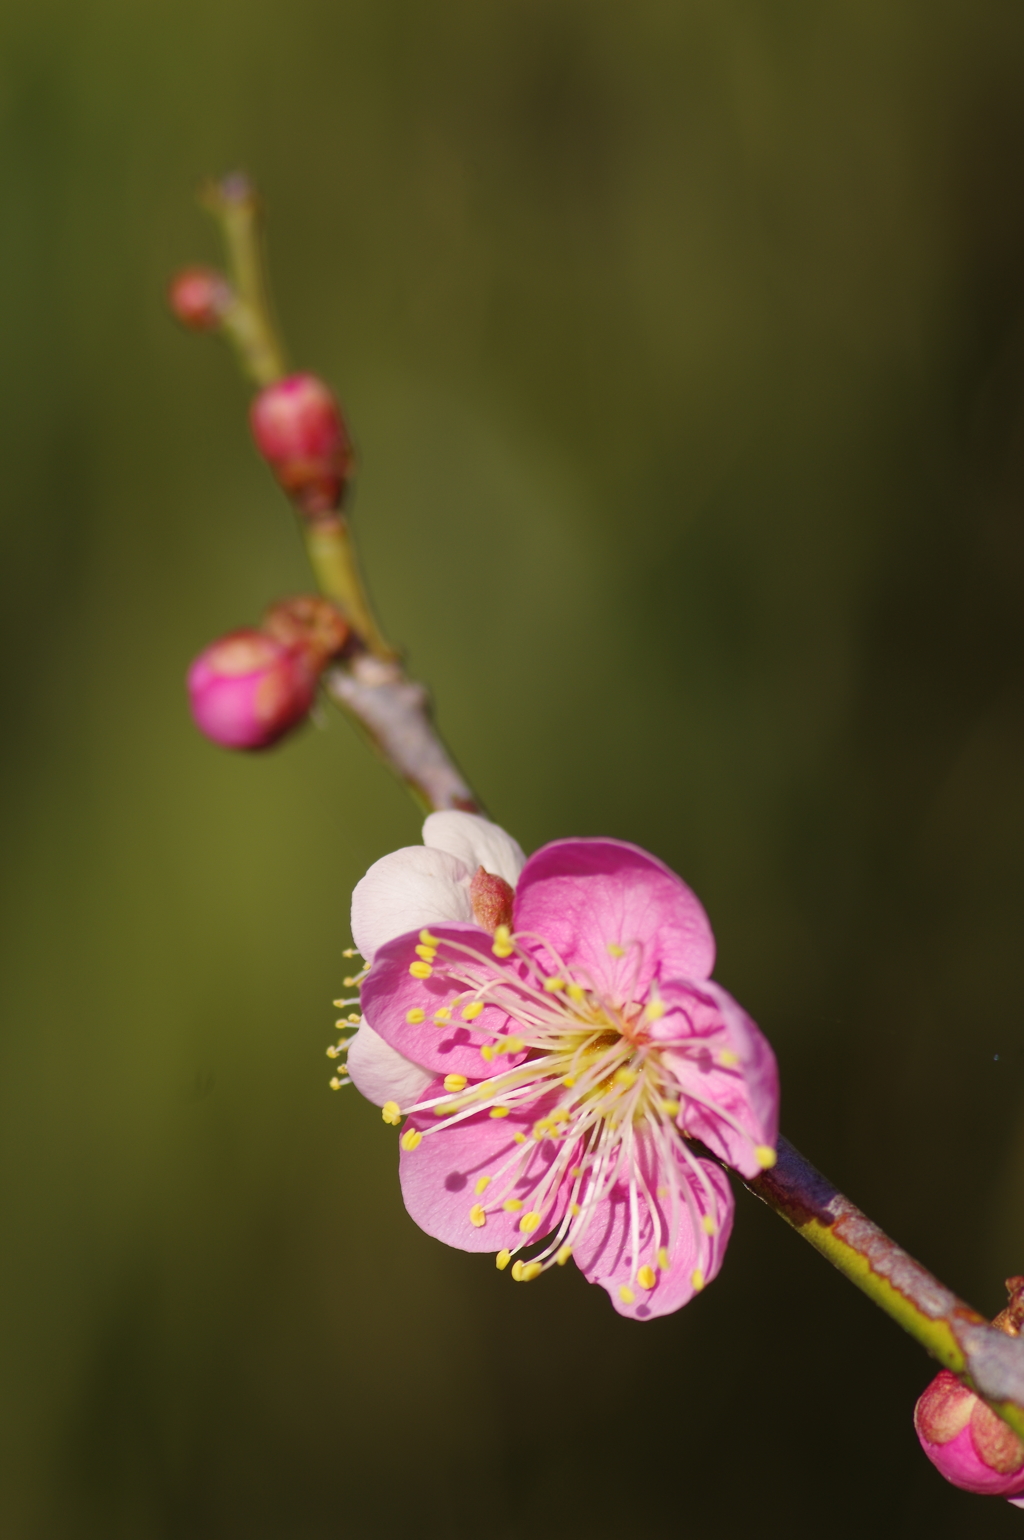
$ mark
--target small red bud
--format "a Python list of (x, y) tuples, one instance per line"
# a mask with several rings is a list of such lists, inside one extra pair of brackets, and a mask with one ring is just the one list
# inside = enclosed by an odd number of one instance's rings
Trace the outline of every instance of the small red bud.
[(328, 661), (340, 655), (345, 649), (352, 635), (349, 624), (332, 602), (320, 596), (299, 596), (278, 602), (267, 611), (263, 619), (262, 631), (288, 647), (305, 651), (316, 671), (321, 671)]
[(255, 397), (250, 414), (252, 429), (257, 448), (270, 465), (280, 485), (305, 514), (315, 517), (339, 508), (353, 464), (353, 450), (339, 406), (327, 385), (311, 374), (296, 374), (266, 387)]
[(493, 934), (500, 925), (511, 926), (514, 890), (506, 880), (496, 874), (490, 873), (480, 866), (470, 882), (470, 897), (474, 918), (481, 927)]
[(169, 286), (168, 299), (171, 310), (178, 320), (188, 328), (198, 331), (212, 330), (219, 326), (225, 313), (233, 301), (233, 292), (226, 278), (215, 270), (198, 265), (183, 270), (174, 276)]
[(306, 653), (253, 629), (241, 629), (220, 638), (199, 655), (188, 670), (187, 685), (192, 713), (197, 726), (208, 738), (226, 748), (261, 749), (273, 743), (305, 718), (315, 699), (317, 670)]
[[(1016, 1498), (1024, 1494), (1024, 1443), (990, 1407), (948, 1370), (941, 1370), (917, 1401), (914, 1417), (915, 1429), (925, 1453), (948, 1482), (970, 1492)], [(1024, 1310), (1024, 1278), (1016, 1277), (1006, 1280), (1010, 1303), (992, 1324), (1011, 1335), (1018, 1335)]]

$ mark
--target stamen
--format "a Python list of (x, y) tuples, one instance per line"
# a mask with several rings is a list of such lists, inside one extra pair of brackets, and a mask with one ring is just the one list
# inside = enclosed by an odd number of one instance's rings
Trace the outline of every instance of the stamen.
[(491, 1109), (490, 1114), (491, 1118), (499, 1118), (508, 1116), (511, 1110), (508, 1106), (496, 1106)]
[(525, 1206), (522, 1200), (514, 1198), (507, 1198), (502, 1205), (507, 1212), (517, 1212)]
[(470, 1222), (473, 1226), (478, 1228), (483, 1227), (486, 1223), (486, 1214), (482, 1204), (476, 1203), (470, 1208), (469, 1215)]
[(433, 969), (427, 961), (419, 960), (410, 965), (408, 972), (412, 977), (423, 980), (431, 977), (433, 973)]
[(492, 951), (496, 957), (506, 958), (512, 955), (514, 950), (509, 929), (507, 925), (502, 924), (497, 927), (494, 933), (494, 939), (492, 947)]
[(479, 1197), (487, 1188), (491, 1181), (491, 1177), (487, 1175), (482, 1175), (477, 1181), (475, 1185), (475, 1194)]
[(424, 1022), (426, 1018), (426, 1014), (424, 1010), (420, 1008), (412, 1008), (407, 1011), (405, 1019), (408, 1024), (418, 1025)]
[(485, 1006), (483, 1001), (477, 1000), (467, 1005), (463, 1010), (461, 1014), (464, 1021), (471, 1021), (477, 1018), (483, 1011)]
[(427, 962), (433, 962), (437, 954), (437, 945), (424, 945), (420, 944), (415, 949), (416, 955)]
[(531, 1211), (522, 1216), (519, 1225), (520, 1231), (524, 1233), (532, 1233), (538, 1228), (541, 1222), (541, 1214), (535, 1211)]
[(740, 1061), (739, 1055), (733, 1051), (727, 1049), (721, 1051), (719, 1055), (719, 1062), (722, 1067), (728, 1068), (732, 1068), (738, 1065)]
[(556, 1255), (555, 1259), (557, 1266), (564, 1266), (572, 1256), (572, 1246), (568, 1244), (563, 1244), (559, 1249)]
[(397, 1103), (389, 1100), (383, 1106), (381, 1110), (382, 1119), (386, 1123), (397, 1127), (401, 1121), (401, 1112)]
[(631, 1304), (635, 1301), (635, 1295), (632, 1289), (625, 1285), (619, 1287), (619, 1296), (622, 1303)]
[(667, 1272), (670, 1267), (670, 1259), (668, 1251), (664, 1246), (658, 1250), (657, 1257), (658, 1266), (662, 1272)]
[(770, 1169), (776, 1164), (777, 1158), (777, 1153), (771, 1146), (760, 1145), (755, 1148), (754, 1153), (759, 1165), (764, 1169)]
[(402, 1148), (409, 1152), (415, 1150), (422, 1141), (423, 1136), (421, 1132), (414, 1128), (409, 1128), (402, 1136), (400, 1142)]
[(440, 939), (431, 934), (428, 929), (422, 929), (419, 934), (419, 941), (425, 946), (436, 948), (440, 945)]
[(701, 1269), (697, 1268), (693, 1272), (691, 1276), (691, 1284), (696, 1292), (702, 1291), (705, 1285), (705, 1279), (704, 1274)]
[(648, 1264), (646, 1264), (637, 1271), (637, 1281), (642, 1288), (649, 1291), (654, 1288), (657, 1281), (657, 1276), (653, 1267)]
[(467, 1077), (463, 1075), (454, 1073), (445, 1076), (443, 1083), (446, 1091), (453, 1093), (462, 1092), (468, 1083)]
[(511, 1259), (511, 1252), (505, 1248), (496, 1253), (495, 1262), (498, 1270), (504, 1270), (508, 1265)]

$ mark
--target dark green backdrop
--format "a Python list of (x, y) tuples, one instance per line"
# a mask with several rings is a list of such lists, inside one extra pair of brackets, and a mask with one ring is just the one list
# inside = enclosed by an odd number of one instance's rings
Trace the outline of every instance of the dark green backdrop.
[(352, 1091), (330, 1094), (326, 1058), (352, 885), (372, 859), (418, 835), (414, 810), (337, 716), (264, 759), (219, 753), (190, 729), (181, 676), (200, 646), (306, 580), (295, 530), (247, 442), (243, 392), (226, 351), (176, 331), (161, 308), (167, 272), (217, 249), (191, 194), (201, 175), (244, 164), (267, 191), (277, 295), (295, 359), (328, 375), (346, 401), (363, 460), (355, 516), (384, 621), (436, 689), (444, 729), (493, 812), (529, 849), (560, 834), (606, 833), (640, 841), (678, 868), (705, 898), (721, 943), (718, 976), (761, 1021), (780, 1053), (787, 1133), (879, 1221), (981, 1309), (999, 1309), (1005, 1273), (1024, 1270), (1024, 788), (1024, 10), (1002, 0), (746, 0), (88, 0), (10, 0), (0, 17), (0, 389), (3, 687), (1, 1531), (12, 1540), (326, 1540), (330, 1537), (945, 1536), (1020, 1534), (1019, 1512), (947, 1489), (917, 1451), (910, 1410), (931, 1369), (917, 1348), (744, 1192), (725, 1272), (690, 1309), (646, 1326), (627, 1323), (570, 1268), (528, 1289), (420, 1235), (400, 1207), (393, 1132)]

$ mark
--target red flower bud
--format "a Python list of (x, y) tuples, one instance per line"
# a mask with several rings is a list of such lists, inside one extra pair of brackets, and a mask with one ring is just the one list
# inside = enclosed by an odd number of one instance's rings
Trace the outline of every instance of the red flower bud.
[(299, 596), (279, 602), (266, 611), (262, 625), (263, 632), (288, 647), (305, 651), (316, 671), (321, 671), (328, 661), (340, 655), (345, 649), (352, 635), (350, 626), (334, 604), (321, 596)]
[[(1016, 1498), (1024, 1494), (1024, 1444), (1011, 1428), (949, 1370), (941, 1370), (917, 1401), (914, 1417), (915, 1429), (926, 1455), (950, 1483), (970, 1492)], [(1006, 1280), (1011, 1303), (992, 1323), (1011, 1335), (1018, 1335), (1024, 1310), (1024, 1277)]]
[(290, 647), (258, 631), (243, 628), (220, 638), (199, 655), (188, 671), (187, 684), (192, 714), (199, 729), (213, 741), (227, 748), (260, 749), (273, 743), (306, 717), (315, 699), (317, 668), (303, 649)]
[(233, 300), (233, 292), (226, 278), (215, 270), (198, 265), (183, 270), (174, 276), (169, 286), (168, 301), (173, 314), (188, 328), (199, 331), (213, 330), (218, 326)]
[(312, 374), (297, 374), (264, 388), (253, 402), (250, 415), (256, 447), (269, 464), (280, 485), (304, 513), (315, 517), (339, 507), (353, 463), (353, 450), (339, 406), (329, 388)]

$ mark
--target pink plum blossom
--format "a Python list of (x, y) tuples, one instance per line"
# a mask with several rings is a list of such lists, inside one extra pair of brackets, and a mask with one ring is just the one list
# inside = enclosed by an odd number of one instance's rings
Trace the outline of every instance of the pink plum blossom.
[(426, 818), (423, 846), (397, 851), (375, 864), (354, 891), (353, 936), (369, 967), (360, 978), (363, 1021), (347, 1052), (349, 1075), (390, 1124), (402, 1123), (400, 1177), (406, 1207), (424, 1231), (463, 1250), (496, 1252), (496, 1265), (522, 1282), (572, 1258), (590, 1281), (605, 1287), (620, 1314), (643, 1320), (676, 1310), (716, 1276), (732, 1229), (733, 1197), (720, 1161), (750, 1178), (773, 1163), (778, 1119), (778, 1075), (771, 1047), (741, 1007), (711, 978), (715, 944), (704, 909), (684, 882), (653, 855), (617, 839), (563, 839), (543, 847), (528, 860), (505, 831), (475, 815), (447, 811)]

